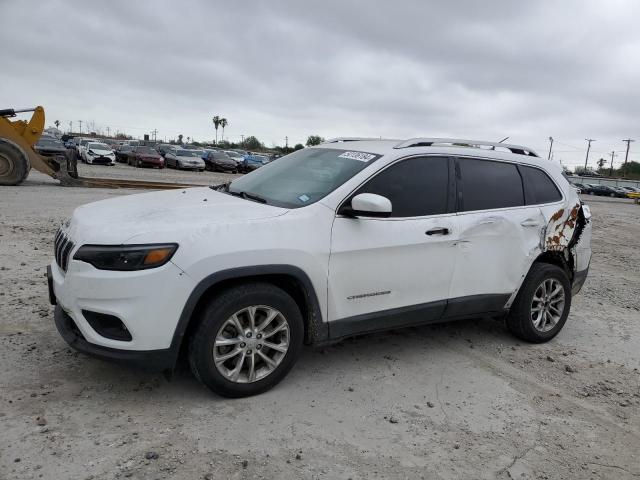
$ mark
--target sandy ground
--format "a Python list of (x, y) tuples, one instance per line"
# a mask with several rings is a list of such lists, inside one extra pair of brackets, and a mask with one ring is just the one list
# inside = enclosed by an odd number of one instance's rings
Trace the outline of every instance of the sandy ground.
[[(52, 255), (52, 239), (58, 225), (79, 204), (133, 192), (60, 187), (35, 172), (22, 187), (0, 187), (0, 479), (228, 478), (329, 479), (398, 478), (629, 479), (640, 478), (640, 206), (623, 201), (587, 198), (594, 215), (594, 256), (590, 275), (581, 294), (576, 298), (567, 325), (557, 338), (545, 345), (524, 345), (510, 336), (499, 321), (473, 320), (359, 337), (322, 350), (306, 348), (298, 365), (277, 388), (261, 396), (237, 400), (222, 399), (209, 392), (182, 366), (172, 380), (88, 358), (69, 349), (55, 330), (47, 297), (45, 267)], [(82, 167), (82, 174), (135, 175), (214, 183), (230, 176), (206, 173), (138, 170), (128, 167)]]

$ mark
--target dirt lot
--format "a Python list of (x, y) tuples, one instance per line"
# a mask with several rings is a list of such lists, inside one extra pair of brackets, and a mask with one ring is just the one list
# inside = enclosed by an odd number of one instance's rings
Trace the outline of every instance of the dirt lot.
[[(60, 187), (35, 172), (22, 187), (0, 187), (0, 479), (227, 478), (324, 478), (328, 479), (397, 478), (632, 479), (640, 476), (640, 206), (623, 201), (589, 198), (594, 216), (593, 259), (591, 273), (562, 333), (548, 345), (520, 344), (495, 320), (474, 320), (359, 337), (322, 350), (306, 349), (297, 367), (277, 388), (261, 396), (237, 400), (222, 399), (208, 392), (182, 366), (170, 383), (162, 376), (131, 370), (87, 357), (69, 350), (54, 328), (44, 274), (52, 253), (52, 239), (58, 225), (79, 204), (132, 192)], [(124, 166), (83, 168), (97, 175), (143, 175), (209, 184), (230, 176), (213, 174), (138, 170)]]

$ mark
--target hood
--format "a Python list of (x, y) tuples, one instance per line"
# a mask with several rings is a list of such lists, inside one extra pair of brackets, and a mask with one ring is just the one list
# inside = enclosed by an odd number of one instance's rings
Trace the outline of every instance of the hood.
[(199, 157), (187, 156), (177, 156), (175, 157), (182, 161), (187, 161), (201, 162), (202, 160), (203, 159)]
[[(215, 191), (207, 187), (201, 187), (121, 196), (84, 205), (75, 210), (68, 227), (68, 233), (77, 244), (119, 244), (126, 243), (173, 242), (192, 235), (196, 232), (216, 225), (247, 222), (275, 217), (287, 213), (287, 209), (263, 204)], [(147, 236), (143, 241), (139, 238), (143, 236)]]
[(95, 153), (101, 155), (108, 155), (113, 154), (113, 150), (97, 149), (88, 149)]

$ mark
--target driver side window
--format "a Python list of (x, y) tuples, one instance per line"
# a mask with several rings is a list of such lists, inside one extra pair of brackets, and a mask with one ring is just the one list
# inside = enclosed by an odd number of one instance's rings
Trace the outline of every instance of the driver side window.
[(449, 190), (449, 159), (445, 157), (433, 157), (429, 156), (406, 159), (395, 163), (379, 173), (359, 189), (353, 196), (363, 193), (371, 193), (380, 195), (390, 199), (392, 206), (391, 218), (416, 217), (448, 213), (447, 205)]

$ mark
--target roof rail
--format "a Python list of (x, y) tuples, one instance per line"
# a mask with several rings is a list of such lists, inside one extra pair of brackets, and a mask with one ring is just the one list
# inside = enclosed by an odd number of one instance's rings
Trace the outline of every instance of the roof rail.
[(536, 157), (540, 157), (535, 151), (528, 147), (517, 145), (494, 142), (461, 139), (449, 138), (421, 138), (419, 137), (401, 141), (393, 147), (396, 149), (423, 146), (442, 145), (457, 146), (477, 148), (484, 146), (489, 146), (493, 150), (499, 148), (509, 150), (511, 153)]
[(373, 141), (388, 140), (390, 139), (385, 139), (378, 137), (335, 137), (337, 138), (332, 138), (325, 141), (322, 143), (338, 143), (342, 142), (363, 141)]

